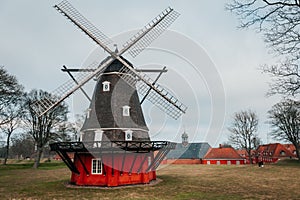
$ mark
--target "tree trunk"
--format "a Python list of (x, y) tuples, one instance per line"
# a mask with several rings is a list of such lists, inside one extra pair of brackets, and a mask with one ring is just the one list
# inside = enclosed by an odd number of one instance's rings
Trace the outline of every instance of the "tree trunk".
[(4, 165), (8, 164), (7, 163), (8, 156), (9, 150), (9, 146), (6, 146), (5, 155), (4, 161), (3, 164)]
[(3, 165), (6, 165), (7, 164), (7, 160), (9, 155), (9, 149), (10, 141), (9, 143), (10, 139), (10, 135), (8, 135), (7, 138), (6, 147), (5, 156), (4, 160)]
[(251, 153), (251, 149), (250, 152), (247, 148), (246, 151), (248, 153), (249, 157), (249, 164), (253, 164), (252, 156)]
[(33, 168), (37, 169), (39, 167), (41, 158), (42, 157), (43, 149), (44, 148), (38, 147), (37, 149), (37, 153), (35, 158), (35, 162), (34, 163)]
[(300, 152), (299, 151), (300, 149), (298, 144), (295, 145), (294, 143), (295, 148), (296, 152), (296, 155), (298, 159), (299, 162), (300, 160)]

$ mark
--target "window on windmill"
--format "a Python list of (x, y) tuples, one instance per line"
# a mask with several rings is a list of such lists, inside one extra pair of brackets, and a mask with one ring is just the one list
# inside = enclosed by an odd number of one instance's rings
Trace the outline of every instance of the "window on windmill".
[(91, 168), (92, 174), (102, 174), (102, 163), (101, 159), (92, 159), (92, 170)]
[(91, 109), (90, 108), (86, 110), (86, 118), (90, 118)]
[(125, 133), (125, 141), (132, 141), (132, 135), (133, 131), (129, 129), (130, 130), (126, 130)]
[(123, 108), (123, 116), (130, 116), (130, 107), (126, 105), (126, 106), (121, 107)]
[(148, 158), (148, 168), (152, 163), (152, 159), (149, 155)]
[(103, 132), (102, 130), (97, 130), (93, 133), (95, 133), (94, 136), (94, 142), (93, 147), (98, 148), (102, 147), (101, 146), (101, 144)]
[(103, 82), (102, 83), (103, 87), (103, 91), (106, 92), (106, 91), (110, 91), (110, 82), (109, 81), (105, 81)]

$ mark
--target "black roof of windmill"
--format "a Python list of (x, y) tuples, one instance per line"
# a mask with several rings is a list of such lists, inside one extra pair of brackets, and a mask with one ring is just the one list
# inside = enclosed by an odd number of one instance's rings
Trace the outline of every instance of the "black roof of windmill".
[[(91, 120), (87, 121), (84, 125), (83, 129), (87, 129), (99, 126), (99, 120), (101, 128), (108, 128), (114, 126), (122, 128), (126, 126), (148, 130), (140, 106), (134, 106), (137, 104), (142, 104), (146, 99), (155, 105), (174, 119), (178, 119), (182, 114), (186, 112), (187, 107), (176, 98), (172, 94), (162, 87), (156, 82), (159, 77), (167, 69), (158, 70), (159, 74), (155, 81), (145, 74), (143, 70), (138, 70), (127, 60), (122, 55), (127, 51), (132, 57), (136, 57), (140, 53), (148, 46), (172, 24), (180, 14), (170, 7), (166, 9), (150, 22), (124, 44), (122, 49), (118, 51), (112, 51), (108, 46), (112, 41), (85, 18), (67, 1), (63, 1), (54, 7), (74, 24), (105, 51), (110, 55), (100, 63), (95, 62), (84, 69), (69, 69), (64, 66), (63, 71), (66, 71), (72, 78), (52, 92), (53, 96), (58, 97), (55, 99), (43, 99), (31, 106), (40, 117), (53, 109), (77, 90), (81, 90), (91, 102), (90, 111)], [(100, 88), (106, 80), (110, 83), (114, 91), (111, 95), (118, 94), (117, 100), (123, 99), (129, 103), (128, 107), (137, 107), (129, 120), (120, 119), (114, 115), (112, 107), (119, 107), (123, 105), (114, 106), (119, 103), (116, 101), (105, 102), (103, 94), (99, 94)], [(91, 80), (96, 77), (97, 83), (95, 89), (94, 94), (91, 99), (81, 87)], [(113, 74), (114, 72), (119, 78), (111, 78), (111, 76), (105, 76), (105, 74)], [(140, 101), (137, 94), (137, 92), (143, 97)], [(74, 77), (70, 72), (78, 72)], [(106, 115), (101, 114), (99, 113), (106, 113)], [(105, 99), (112, 99), (112, 97)]]

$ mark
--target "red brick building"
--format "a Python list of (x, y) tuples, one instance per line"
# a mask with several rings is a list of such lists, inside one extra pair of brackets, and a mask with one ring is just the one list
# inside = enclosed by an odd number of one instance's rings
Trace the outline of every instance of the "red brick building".
[(202, 161), (202, 164), (206, 164), (229, 165), (236, 165), (245, 164), (245, 159), (240, 156), (234, 148), (230, 147), (222, 147), (221, 144), (219, 148), (210, 148), (204, 157)]
[[(245, 164), (250, 164), (250, 158), (248, 152), (244, 149), (239, 149), (241, 150), (236, 150), (239, 155), (245, 160)], [(252, 159), (252, 163), (254, 164), (258, 161), (255, 159), (256, 152), (255, 150), (251, 150), (251, 154), (250, 154)]]
[(262, 161), (266, 163), (274, 163), (281, 159), (287, 159), (294, 158), (296, 157), (295, 150), (292, 146), (294, 145), (285, 145), (278, 143), (270, 143), (272, 144), (268, 144), (260, 145), (257, 150), (257, 157), (258, 161)]
[(283, 144), (292, 154), (296, 156), (296, 149), (294, 145), (292, 144)]

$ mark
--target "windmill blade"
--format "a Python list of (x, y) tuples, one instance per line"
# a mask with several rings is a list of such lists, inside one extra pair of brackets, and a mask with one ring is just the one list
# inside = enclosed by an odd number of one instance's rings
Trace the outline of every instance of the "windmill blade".
[(179, 16), (180, 14), (173, 9), (169, 7), (166, 9), (150, 22), (145, 26), (136, 34), (122, 46), (125, 48), (121, 51), (122, 53), (129, 49), (130, 49), (129, 52), (132, 57), (135, 57), (140, 53), (147, 47), (166, 30)]
[(121, 78), (134, 88), (137, 88), (139, 91), (143, 96), (147, 96), (147, 100), (148, 100), (174, 119), (178, 119), (181, 115), (185, 113), (187, 109), (187, 107), (176, 98), (169, 92), (154, 81), (148, 76), (147, 75), (142, 73), (143, 72), (137, 72), (125, 62), (123, 67), (118, 74)]
[(99, 45), (106, 51), (110, 54), (115, 54), (116, 56), (120, 56), (130, 48), (130, 54), (134, 57), (136, 56), (161, 34), (175, 21), (180, 14), (172, 9), (170, 7), (166, 9), (154, 19), (135, 35), (127, 42), (123, 45), (124, 47), (117, 55), (107, 47), (107, 44), (111, 43), (111, 40), (104, 34), (99, 30), (73, 7), (68, 1), (65, 0), (58, 4), (58, 5), (53, 6), (64, 15), (81, 30), (91, 38), (95, 42)]
[[(63, 67), (74, 82), (78, 85), (79, 85), (79, 82), (77, 80), (71, 73), (65, 65), (63, 65)], [(89, 101), (90, 103), (92, 100), (88, 95), (86, 91), (81, 87), (80, 88), (80, 89), (82, 92), (86, 97)]]
[[(92, 72), (96, 70), (97, 69), (90, 69), (80, 68), (82, 69), (74, 68), (65, 68), (61, 69), (61, 71), (69, 73), (67, 72)], [(167, 69), (141, 69), (137, 68), (139, 69), (134, 69), (138, 72), (154, 73), (164, 73), (168, 71)]]
[(55, 8), (64, 15), (73, 23), (86, 34), (94, 41), (107, 51), (110, 52), (109, 48), (105, 45), (112, 43), (112, 40), (103, 33), (98, 29), (72, 6), (68, 1), (65, 0), (60, 3), (54, 6), (54, 8)]
[[(153, 81), (145, 75), (141, 75), (130, 66), (121, 56), (126, 51), (130, 49), (130, 54), (134, 57), (140, 53), (144, 49), (164, 31), (168, 27), (172, 24), (179, 15), (180, 14), (170, 8), (168, 8), (146, 26), (125, 44), (123, 49), (118, 53), (110, 50), (106, 45), (106, 39), (107, 37), (94, 26), (85, 18), (67, 1), (64, 1), (54, 7), (63, 14), (80, 29), (107, 52), (111, 55), (106, 63), (110, 64), (113, 60), (117, 59), (125, 66), (124, 69), (133, 75), (131, 79), (125, 78), (131, 76), (122, 76), (122, 78), (134, 87), (136, 82), (135, 76), (136, 77), (143, 81), (139, 81), (139, 88), (143, 95), (147, 95), (149, 101), (156, 105), (172, 117), (176, 119), (186, 111), (187, 107), (180, 102), (168, 92), (157, 84), (153, 84)], [(104, 67), (102, 64), (101, 67), (94, 72), (72, 89), (67, 90), (66, 94), (53, 103), (53, 100), (47, 100), (45, 104), (38, 105), (37, 109), (44, 110), (41, 115), (57, 105), (94, 76), (98, 74)], [(148, 95), (149, 87), (151, 90)]]
[(165, 68), (161, 69), (136, 69), (134, 70), (138, 72), (153, 73), (161, 73), (159, 74), (167, 72), (168, 70)]
[(86, 68), (81, 69), (67, 68), (63, 68), (65, 69), (61, 69), (61, 71), (69, 73), (67, 72), (92, 72), (96, 70), (97, 69), (84, 69)]
[[(166, 66), (164, 66), (162, 70), (160, 72), (156, 78), (152, 83), (153, 84), (155, 84), (163, 73), (164, 73), (165, 70), (166, 72)], [(150, 87), (140, 102), (141, 105), (150, 93), (152, 88)]]
[(31, 106), (38, 116), (42, 116), (43, 115), (53, 108), (59, 104), (73, 93), (80, 88), (91, 79), (95, 76), (100, 73), (110, 64), (115, 60), (113, 57), (109, 57), (99, 64), (95, 62), (88, 66), (88, 69), (92, 69), (96, 68), (98, 69), (93, 72), (89, 73), (78, 73), (75, 78), (77, 82), (78, 83), (75, 82), (71, 79), (63, 84), (51, 93), (52, 94), (51, 99), (47, 98), (45, 98), (37, 102), (36, 102), (32, 105)]

